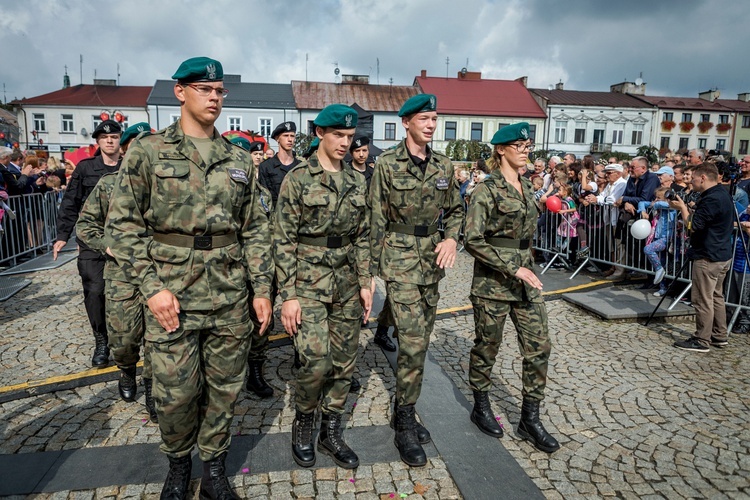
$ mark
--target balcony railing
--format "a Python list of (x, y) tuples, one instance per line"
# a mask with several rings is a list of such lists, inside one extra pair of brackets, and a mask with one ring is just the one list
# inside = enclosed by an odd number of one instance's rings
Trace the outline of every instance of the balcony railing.
[(593, 153), (598, 153), (611, 152), (612, 150), (612, 143), (592, 143), (590, 148), (590, 152)]

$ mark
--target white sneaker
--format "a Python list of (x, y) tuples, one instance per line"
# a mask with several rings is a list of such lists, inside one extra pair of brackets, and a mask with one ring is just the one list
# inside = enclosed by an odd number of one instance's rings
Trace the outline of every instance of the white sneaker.
[(666, 294), (666, 290), (662, 290), (660, 289), (653, 293), (653, 295), (657, 297), (661, 297), (665, 295)]
[(661, 283), (665, 275), (665, 270), (663, 267), (657, 270), (653, 283), (656, 284), (654, 285)]

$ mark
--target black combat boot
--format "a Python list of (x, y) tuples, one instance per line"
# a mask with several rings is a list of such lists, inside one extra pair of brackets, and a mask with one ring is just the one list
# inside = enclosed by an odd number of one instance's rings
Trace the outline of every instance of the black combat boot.
[(330, 456), (337, 465), (346, 469), (352, 469), (357, 468), (359, 464), (359, 460), (357, 456), (345, 442), (341, 433), (341, 415), (333, 413), (323, 413), (322, 415), (320, 431), (318, 437), (318, 451)]
[(373, 342), (384, 350), (390, 352), (395, 352), (397, 348), (393, 341), (388, 337), (388, 327), (384, 325), (379, 325), (376, 330)]
[(158, 416), (155, 407), (155, 403), (152, 394), (152, 378), (142, 378), (143, 382), (145, 395), (145, 405), (149, 415), (150, 421), (154, 423), (158, 423)]
[(316, 460), (312, 434), (315, 416), (314, 412), (305, 414), (297, 410), (295, 419), (292, 428), (292, 444), (293, 458), (298, 465), (305, 467), (312, 467)]
[(92, 366), (96, 368), (102, 368), (108, 366), (109, 362), (110, 351), (108, 347), (108, 339), (107, 334), (105, 334), (94, 332), (95, 343), (95, 347), (92, 358)]
[(474, 405), (473, 410), (470, 416), (471, 421), (484, 433), (495, 438), (501, 438), (504, 434), (502, 429), (495, 419), (491, 409), (488, 392), (473, 391), (474, 395)]
[(248, 373), (248, 377), (246, 386), (247, 390), (262, 398), (267, 398), (273, 396), (274, 392), (273, 388), (265, 381), (263, 374), (263, 368), (264, 360), (249, 360), (248, 363), (249, 368)]
[(169, 471), (160, 496), (161, 500), (181, 500), (189, 498), (189, 487), (191, 476), (192, 463), (190, 455), (179, 458), (173, 458), (169, 457)]
[(361, 385), (357, 378), (352, 377), (349, 392), (352, 393), (358, 392), (361, 388)]
[(239, 500), (240, 497), (233, 491), (226, 476), (225, 467), (225, 463), (226, 453), (223, 454), (203, 464), (203, 473), (199, 495), (200, 500)]
[(411, 466), (417, 467), (426, 465), (427, 460), (426, 455), (417, 437), (415, 412), (414, 405), (405, 405), (397, 407), (397, 416), (396, 420), (397, 424), (394, 442), (399, 452), (402, 461)]
[(531, 443), (536, 448), (547, 453), (552, 453), (560, 448), (559, 442), (546, 431), (539, 419), (539, 401), (528, 399), (524, 399), (522, 404), (521, 413), (521, 419), (517, 431), (520, 436)]
[[(415, 420), (416, 430), (418, 439), (420, 444), (428, 444), (431, 440), (431, 436), (428, 430), (421, 424)], [(398, 417), (398, 403), (394, 401), (394, 411), (393, 409), (390, 425), (392, 429), (396, 430), (398, 425), (397, 421)]]
[(119, 393), (122, 399), (127, 402), (131, 402), (135, 401), (137, 392), (136, 373), (136, 366), (120, 367), (121, 372), (118, 384)]

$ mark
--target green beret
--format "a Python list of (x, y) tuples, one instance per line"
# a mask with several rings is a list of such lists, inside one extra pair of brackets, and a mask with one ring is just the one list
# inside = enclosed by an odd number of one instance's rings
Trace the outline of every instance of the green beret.
[(315, 137), (311, 142), (307, 149), (304, 153), (303, 156), (304, 158), (308, 158), (318, 149), (320, 142), (319, 138)]
[(195, 57), (182, 62), (172, 78), (181, 82), (187, 83), (203, 81), (212, 82), (223, 80), (223, 67), (219, 61), (205, 57)]
[(127, 128), (123, 133), (120, 140), (120, 146), (125, 144), (136, 137), (142, 132), (146, 132), (151, 133), (151, 129), (150, 125), (146, 122), (139, 122)]
[(404, 103), (399, 111), (398, 116), (401, 117), (408, 116), (420, 112), (427, 112), (436, 111), (437, 99), (435, 95), (431, 94), (418, 94), (408, 99), (405, 103)]
[(231, 143), (236, 145), (247, 151), (251, 150), (250, 149), (250, 142), (246, 139), (245, 138), (240, 136), (236, 136), (231, 139), (230, 140)]
[(342, 104), (332, 104), (324, 108), (317, 116), (314, 121), (314, 125), (324, 128), (328, 127), (338, 129), (348, 129), (356, 127), (358, 119), (357, 111), (350, 107)]
[(498, 130), (493, 136), (492, 140), (490, 141), (492, 145), (507, 144), (519, 140), (526, 140), (530, 139), (529, 126), (528, 122), (520, 122), (514, 124), (505, 126)]

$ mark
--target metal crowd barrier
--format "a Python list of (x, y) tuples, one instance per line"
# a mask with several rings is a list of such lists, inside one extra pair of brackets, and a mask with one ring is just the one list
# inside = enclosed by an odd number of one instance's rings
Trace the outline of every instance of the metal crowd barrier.
[(50, 191), (44, 194), (40, 193), (18, 196), (11, 196), (0, 209), (5, 210), (0, 227), (0, 265), (12, 267), (18, 264), (20, 259), (51, 251), (52, 245), (56, 238), (56, 219), (61, 198), (61, 194)]
[[(571, 280), (583, 269), (593, 263), (605, 266), (614, 266), (618, 269), (654, 275), (655, 271), (643, 251), (647, 241), (634, 238), (631, 233), (631, 225), (641, 217), (640, 213), (618, 228), (619, 209), (610, 205), (578, 206), (579, 220), (573, 223), (570, 216), (545, 210), (540, 216), (534, 242), (534, 250), (547, 254), (548, 258), (541, 271), (542, 275), (558, 261), (572, 271)], [(665, 270), (665, 281), (677, 281), (683, 284), (668, 309), (672, 310), (682, 297), (687, 295), (692, 285), (692, 266), (686, 255), (688, 236), (678, 213), (670, 228), (670, 233), (665, 250), (661, 252), (661, 263)], [(730, 269), (725, 280), (725, 301), (731, 314), (728, 323), (730, 330), (742, 312), (750, 318), (748, 285), (743, 273), (735, 273)], [(581, 235), (586, 236), (589, 252), (578, 258), (579, 240)], [(746, 272), (750, 279), (750, 270), (746, 261)], [(733, 263), (736, 248), (733, 241)], [(570, 236), (574, 231), (577, 236)]]

